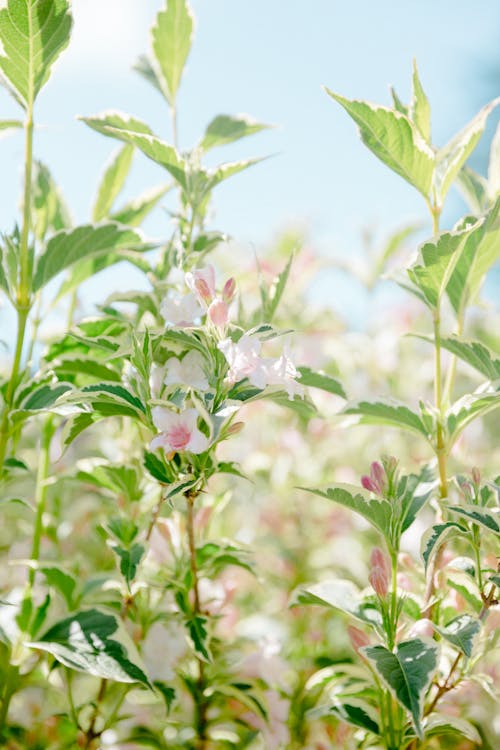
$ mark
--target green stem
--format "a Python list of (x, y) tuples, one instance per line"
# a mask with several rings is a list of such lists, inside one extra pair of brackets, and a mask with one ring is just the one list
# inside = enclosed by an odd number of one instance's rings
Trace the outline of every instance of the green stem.
[(16, 680), (18, 673), (17, 668), (10, 664), (8, 665), (2, 696), (2, 703), (0, 709), (0, 739), (1, 741), (4, 737), (10, 701), (16, 689)]
[(391, 632), (389, 647), (391, 651), (395, 644), (398, 624), (398, 611), (397, 588), (397, 552), (391, 551), (390, 555), (391, 559), (391, 589), (390, 610)]
[[(55, 430), (53, 422), (53, 417), (49, 416), (46, 420), (42, 430), (36, 485), (35, 501), (36, 505), (36, 515), (34, 532), (32, 546), (31, 558), (32, 562), (36, 564), (39, 559), (41, 540), (43, 529), (43, 515), (45, 510), (47, 491), (47, 482), (50, 464), (50, 445)], [(35, 581), (36, 571), (35, 567), (30, 567), (28, 587), (28, 596)]]
[(18, 379), (21, 366), (21, 362), (26, 326), (28, 315), (28, 310), (19, 308), (17, 311), (17, 331), (16, 346), (10, 379), (8, 384), (2, 418), (0, 425), (0, 478), (3, 474), (4, 470), (4, 462), (10, 434), (9, 423), (15, 389), (18, 383)]

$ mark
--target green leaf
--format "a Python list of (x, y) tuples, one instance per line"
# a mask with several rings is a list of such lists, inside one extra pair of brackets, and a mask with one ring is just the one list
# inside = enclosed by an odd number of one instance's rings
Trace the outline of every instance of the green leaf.
[(190, 51), (193, 33), (194, 20), (189, 5), (185, 0), (167, 0), (166, 8), (157, 14), (155, 24), (151, 29), (152, 39), (153, 66), (162, 91), (171, 107), (174, 107), (177, 92), (188, 55)]
[(364, 701), (354, 697), (350, 697), (349, 700), (342, 698), (342, 700), (330, 707), (328, 713), (334, 715), (342, 721), (354, 726), (359, 727), (378, 736), (380, 731), (378, 724), (375, 720), (372, 715), (374, 713), (372, 707)]
[(13, 129), (22, 129), (23, 125), (22, 121), (18, 120), (0, 120), (0, 131), (7, 131)]
[(468, 226), (457, 231), (441, 233), (437, 238), (425, 242), (420, 248), (417, 260), (407, 271), (411, 280), (422, 293), (428, 306), (432, 309), (437, 309), (463, 251), (466, 244), (475, 244), (484, 231), (483, 220), (479, 220), (472, 227)]
[(357, 415), (358, 419), (355, 421), (359, 424), (384, 424), (405, 429), (423, 436), (428, 440), (430, 439), (428, 431), (419, 415), (414, 412), (407, 406), (395, 400), (391, 399), (386, 401), (370, 402), (362, 401), (352, 404), (348, 404), (341, 413), (351, 415)]
[(412, 185), (427, 198), (430, 196), (434, 169), (434, 152), (425, 141), (416, 126), (405, 114), (385, 107), (358, 100), (349, 100), (332, 92), (327, 87), (325, 91), (343, 107), (359, 127), (361, 139), (370, 150), (383, 162)]
[(59, 378), (65, 379), (72, 378), (77, 380), (83, 386), (88, 379), (96, 378), (100, 380), (121, 381), (120, 373), (115, 370), (111, 367), (93, 358), (69, 354), (68, 356), (53, 361), (52, 365)]
[(446, 714), (440, 714), (434, 712), (424, 720), (424, 730), (425, 736), (439, 736), (443, 734), (459, 734), (465, 737), (477, 746), (481, 746), (482, 742), (481, 737), (475, 726), (468, 721), (464, 719)]
[(0, 48), (3, 53), (0, 57), (0, 69), (6, 86), (23, 108), (30, 111), (38, 93), (50, 76), (51, 67), (69, 41), (72, 22), (68, 0), (6, 0), (0, 10)]
[(466, 306), (474, 302), (480, 290), (481, 286), (488, 271), (500, 257), (500, 198), (485, 218), (482, 228), (474, 231), (470, 238), (465, 242), (460, 250), (460, 254), (449, 280), (446, 291), (457, 316), (461, 317)]
[(488, 169), (488, 194), (491, 200), (495, 200), (499, 197), (500, 191), (500, 123), (499, 123), (491, 143), (489, 164)]
[(431, 560), (438, 550), (452, 534), (463, 533), (467, 530), (457, 522), (447, 522), (446, 523), (436, 524), (425, 531), (421, 543), (421, 554), (424, 562), (425, 570), (427, 570)]
[(452, 620), (442, 627), (434, 625), (435, 630), (445, 639), (464, 653), (466, 657), (470, 658), (472, 654), (473, 643), (475, 636), (481, 631), (481, 621), (467, 614), (462, 614)]
[(482, 343), (478, 341), (469, 341), (461, 340), (454, 336), (440, 339), (442, 348), (443, 347), (481, 373), (490, 380), (500, 380), (500, 359), (495, 357), (494, 353)]
[(128, 115), (117, 112), (105, 112), (98, 115), (80, 118), (90, 127), (107, 136), (116, 138), (137, 147), (148, 157), (165, 168), (183, 188), (187, 190), (187, 164), (174, 147), (155, 136), (146, 124)]
[(413, 639), (399, 643), (394, 654), (382, 645), (364, 647), (361, 650), (366, 656), (381, 679), (390, 690), (398, 702), (409, 711), (418, 737), (423, 738), (422, 723), (423, 704), (426, 691), (431, 683), (438, 661), (438, 645), (430, 641), (426, 642), (420, 639)]
[(76, 586), (76, 582), (74, 578), (57, 567), (49, 567), (45, 565), (39, 569), (44, 575), (49, 586), (51, 586), (59, 592), (64, 598), (70, 611), (73, 607), (73, 597)]
[(346, 485), (339, 485), (323, 490), (307, 488), (303, 487), (299, 488), (311, 493), (330, 500), (357, 513), (362, 516), (376, 529), (386, 537), (388, 536), (392, 527), (393, 508), (391, 504), (386, 500), (371, 497), (369, 492), (363, 489)]
[(491, 112), (500, 102), (500, 97), (483, 107), (478, 113), (458, 134), (453, 137), (449, 143), (437, 152), (436, 157), (435, 185), (442, 203), (451, 185), (477, 144), (485, 128), (488, 117)]
[(466, 201), (471, 211), (476, 215), (482, 214), (488, 208), (488, 194), (487, 196), (488, 183), (486, 179), (472, 170), (469, 166), (464, 166), (460, 171), (456, 179), (456, 186)]
[(293, 252), (292, 252), (284, 268), (275, 279), (272, 285), (272, 290), (263, 289), (263, 283), (261, 280), (261, 295), (263, 291), (263, 318), (265, 322), (270, 324), (277, 310), (285, 290), (294, 258)]
[(136, 410), (145, 414), (146, 412), (146, 408), (139, 398), (130, 393), (124, 386), (113, 383), (102, 383), (88, 385), (81, 389), (82, 394), (92, 394), (89, 398), (98, 397), (105, 395), (114, 397), (124, 401), (133, 406)]
[(105, 679), (123, 683), (131, 683), (138, 682), (150, 688), (149, 680), (143, 670), (129, 659), (127, 649), (122, 641), (128, 642), (126, 636), (116, 617), (96, 609), (90, 609), (60, 621), (51, 627), (38, 641), (25, 644), (30, 647), (48, 652), (67, 667)]
[(119, 151), (113, 154), (109, 163), (106, 167), (99, 185), (93, 208), (92, 219), (96, 223), (107, 217), (116, 198), (122, 189), (131, 167), (134, 148), (129, 144), (125, 144)]
[(450, 511), (468, 519), (497, 534), (500, 534), (500, 515), (493, 512), (493, 510), (469, 504), (470, 505), (456, 506), (447, 506)]
[(229, 115), (220, 115), (216, 117), (210, 122), (205, 131), (200, 147), (206, 151), (214, 147), (228, 144), (250, 135), (272, 127), (272, 126), (258, 122), (249, 116), (244, 114), (235, 116)]
[(449, 436), (450, 444), (453, 444), (461, 433), (472, 421), (485, 415), (500, 406), (500, 389), (497, 381), (491, 385), (489, 382), (478, 388), (474, 393), (466, 395), (453, 404), (446, 413), (447, 428)]
[(99, 487), (109, 490), (114, 496), (118, 495), (120, 499), (125, 498), (130, 502), (134, 502), (141, 499), (143, 493), (140, 484), (140, 480), (138, 472), (134, 467), (118, 464), (94, 464), (89, 471), (79, 470), (76, 474), (76, 478), (81, 481)]
[(347, 580), (336, 579), (322, 582), (296, 591), (292, 596), (289, 606), (308, 605), (318, 605), (339, 610), (362, 622), (372, 625), (380, 625), (381, 617), (376, 605), (364, 601), (358, 589), (352, 582)]
[(128, 585), (134, 579), (138, 566), (145, 552), (145, 548), (141, 544), (135, 543), (128, 550), (116, 545), (112, 547), (120, 559), (120, 571)]
[(324, 373), (314, 371), (307, 367), (299, 367), (298, 370), (300, 373), (300, 384), (304, 386), (317, 388), (324, 391), (346, 398), (345, 392), (340, 382), (331, 376)]
[(162, 460), (156, 455), (150, 452), (145, 452), (144, 459), (144, 466), (152, 477), (164, 484), (171, 484), (175, 479), (174, 474), (167, 468)]
[(73, 229), (60, 231), (52, 237), (47, 244), (45, 251), (39, 256), (36, 266), (33, 281), (33, 290), (38, 291), (62, 271), (77, 262), (99, 254), (105, 254), (113, 250), (133, 249), (144, 245), (144, 237), (136, 230), (129, 229), (113, 222), (107, 222), (97, 226), (85, 225)]
[(71, 390), (71, 386), (65, 383), (58, 383), (56, 384), (44, 384), (30, 391), (29, 395), (21, 401), (19, 408), (23, 411), (35, 411), (47, 409), (54, 405), (58, 398), (67, 392)]
[[(208, 177), (202, 193), (204, 194), (223, 181), (244, 170), (263, 161), (266, 157), (258, 157), (240, 161), (224, 163), (213, 170), (210, 170), (206, 173)], [(203, 176), (203, 171), (199, 173)]]
[(33, 185), (32, 190), (34, 233), (38, 240), (43, 240), (49, 230), (56, 232), (70, 227), (72, 223), (70, 213), (59, 189), (53, 179), (49, 170), (42, 162), (36, 161), (34, 165)]
[(157, 205), (161, 199), (172, 189), (172, 185), (162, 185), (150, 189), (128, 202), (109, 216), (111, 220), (133, 227), (139, 226), (142, 222)]
[(416, 61), (414, 59), (413, 66), (413, 83), (412, 100), (410, 104), (409, 116), (416, 126), (427, 143), (431, 142), (431, 131), (430, 108), (429, 102), (421, 84), (418, 72)]
[(132, 67), (133, 70), (141, 75), (146, 80), (163, 95), (162, 88), (156, 72), (155, 72), (149, 59), (146, 55), (141, 55), (137, 60)]

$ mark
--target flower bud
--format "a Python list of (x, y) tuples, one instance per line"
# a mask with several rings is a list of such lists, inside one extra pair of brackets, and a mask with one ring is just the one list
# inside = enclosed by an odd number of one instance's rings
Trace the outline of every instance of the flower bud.
[(225, 301), (219, 299), (215, 299), (210, 305), (208, 309), (208, 316), (213, 323), (218, 327), (223, 328), (227, 324), (228, 320), (228, 307)]
[(370, 564), (372, 568), (380, 567), (389, 579), (390, 573), (390, 566), (387, 558), (379, 547), (375, 547), (372, 551), (370, 557)]
[(416, 621), (410, 629), (409, 634), (412, 637), (432, 637), (434, 633), (434, 629), (431, 621), (427, 618), (423, 618)]
[(377, 492), (377, 488), (373, 481), (372, 481), (370, 477), (369, 477), (365, 475), (361, 477), (361, 483), (363, 487), (369, 491), (374, 493), (375, 495)]
[(357, 652), (362, 648), (369, 645), (370, 641), (367, 635), (361, 630), (353, 626), (349, 626), (347, 630), (349, 638), (354, 649)]
[(377, 566), (372, 569), (369, 575), (369, 581), (376, 594), (381, 598), (385, 598), (388, 592), (388, 585), (389, 583), (388, 578), (384, 570)]
[(231, 277), (225, 283), (222, 294), (222, 298), (225, 302), (229, 304), (232, 300), (234, 296), (236, 288), (236, 284), (235, 279)]
[(212, 295), (210, 291), (209, 287), (207, 283), (204, 279), (200, 278), (196, 278), (194, 284), (196, 290), (201, 299), (206, 303), (210, 303), (212, 299)]
[(477, 489), (478, 487), (479, 489), (481, 482), (481, 475), (479, 470), (477, 467), (473, 467), (471, 472), (473, 481)]
[(379, 494), (382, 494), (386, 488), (387, 484), (385, 471), (382, 465), (378, 462), (373, 462), (371, 465), (371, 469), (370, 474), (372, 479), (376, 486)]
[(233, 435), (238, 434), (242, 430), (244, 426), (244, 422), (234, 422), (227, 430), (226, 434), (229, 435)]

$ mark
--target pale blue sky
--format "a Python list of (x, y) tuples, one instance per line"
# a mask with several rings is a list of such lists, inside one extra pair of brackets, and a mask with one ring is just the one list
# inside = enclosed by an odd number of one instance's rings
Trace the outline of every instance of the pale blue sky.
[[(219, 151), (222, 160), (272, 153), (277, 156), (222, 185), (216, 193), (216, 225), (252, 248), (266, 244), (277, 230), (291, 221), (305, 221), (324, 252), (355, 253), (363, 226), (374, 225), (383, 232), (424, 214), (418, 193), (378, 162), (359, 142), (353, 122), (321, 89), (321, 83), (347, 96), (388, 103), (388, 86), (393, 83), (403, 98), (409, 97), (412, 58), (416, 56), (433, 109), (433, 132), (439, 146), (466, 123), (495, 91), (487, 87), (485, 68), (494, 66), (500, 28), (499, 3), (489, 0), (419, 0), (400, 2), (387, 0), (342, 2), (335, 0), (191, 0), (197, 19), (196, 37), (179, 99), (180, 145), (187, 147), (198, 138), (205, 124), (216, 114), (245, 112), (279, 127)], [(75, 116), (115, 107), (148, 121), (161, 136), (170, 137), (166, 110), (158, 94), (129, 67), (148, 46), (148, 29), (162, 0), (74, 0), (75, 25), (73, 42), (58, 64), (37, 105), (36, 154), (47, 162), (66, 194), (77, 222), (87, 220), (98, 174), (115, 144), (75, 120)], [(11, 227), (19, 196), (23, 142), (20, 134), (1, 139), (0, 227)], [(161, 169), (138, 154), (127, 188), (127, 197), (163, 180)], [(168, 217), (159, 209), (145, 227), (153, 236), (166, 235)], [(17, 109), (6, 93), (0, 91), (0, 118), (17, 116)], [(448, 217), (461, 210), (459, 199), (453, 196)]]

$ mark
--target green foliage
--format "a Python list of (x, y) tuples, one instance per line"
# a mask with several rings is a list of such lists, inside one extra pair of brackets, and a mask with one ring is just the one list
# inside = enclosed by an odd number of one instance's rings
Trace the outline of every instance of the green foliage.
[(93, 208), (92, 216), (93, 222), (98, 222), (107, 217), (117, 196), (123, 187), (131, 166), (133, 154), (133, 147), (126, 143), (121, 149), (114, 154), (106, 168), (99, 185)]
[(157, 14), (155, 23), (152, 29), (152, 65), (161, 89), (170, 106), (174, 106), (178, 89), (189, 52), (191, 47), (194, 23), (193, 17), (188, 3), (184, 0), (168, 0), (166, 7)]

